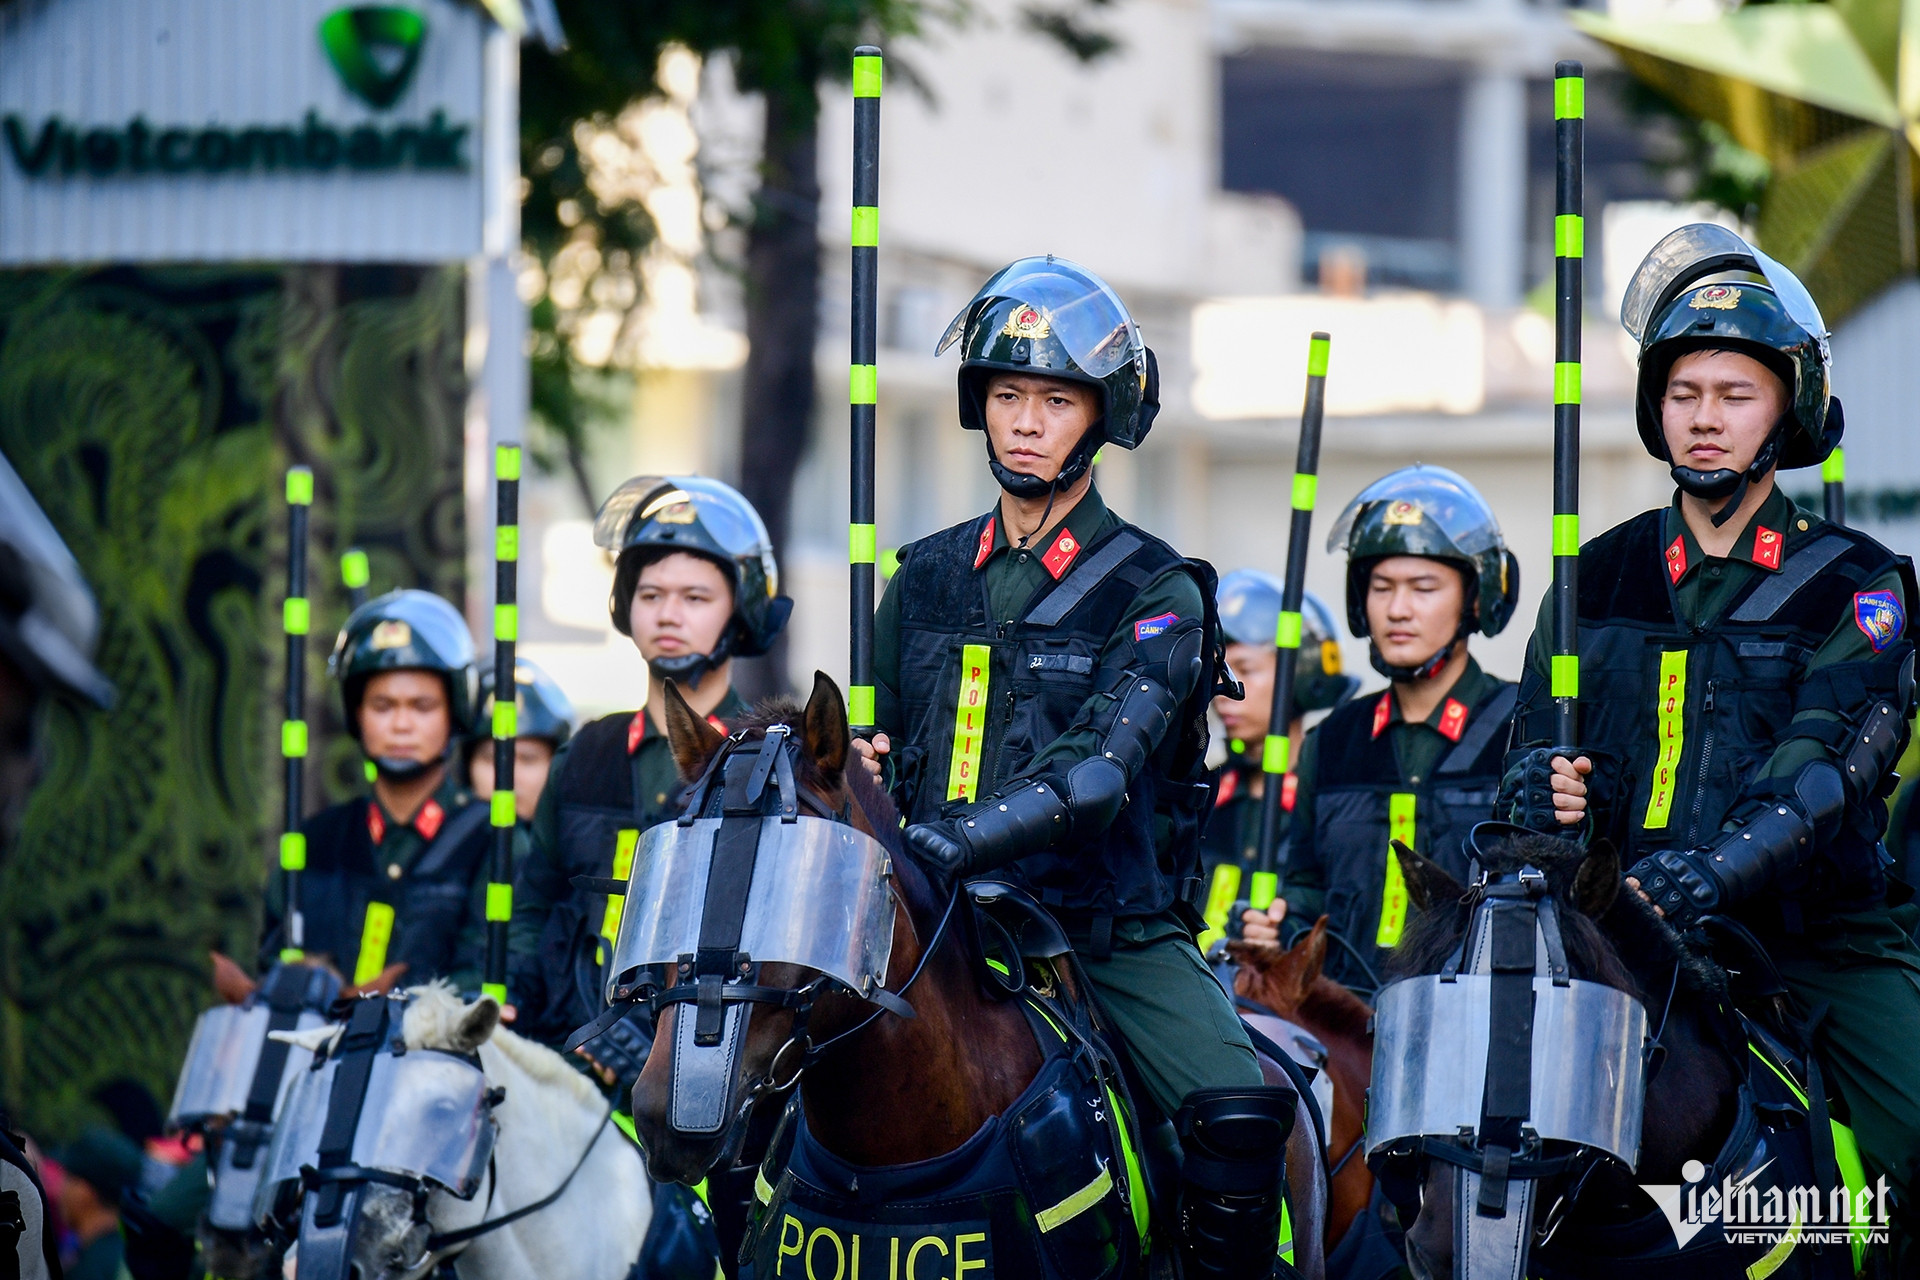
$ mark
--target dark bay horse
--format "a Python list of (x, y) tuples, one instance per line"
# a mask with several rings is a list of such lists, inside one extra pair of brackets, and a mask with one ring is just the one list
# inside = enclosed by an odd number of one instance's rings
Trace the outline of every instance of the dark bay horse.
[[(1576, 1184), (1573, 1174), (1541, 1181), (1535, 1203), (1533, 1259), (1556, 1276), (1613, 1275), (1626, 1260), (1671, 1249), (1673, 1240), (1665, 1221), (1636, 1183), (1680, 1184), (1683, 1165), (1693, 1161), (1714, 1168), (1742, 1116), (1739, 1094), (1748, 1054), (1732, 1015), (1725, 973), (1695, 952), (1637, 895), (1623, 890), (1618, 854), (1603, 842), (1590, 850), (1547, 835), (1497, 839), (1481, 852), (1483, 869), (1495, 875), (1517, 873), (1525, 865), (1542, 872), (1557, 907), (1570, 976), (1628, 992), (1643, 1003), (1653, 1046), (1637, 1165), (1631, 1172), (1613, 1161), (1594, 1162)], [(1416, 914), (1395, 957), (1390, 978), (1439, 973), (1462, 942), (1474, 898), (1443, 869), (1401, 846), (1397, 852)], [(1417, 1185), (1418, 1217), (1404, 1203), (1409, 1265), (1421, 1280), (1454, 1275), (1454, 1222), (1451, 1168), (1434, 1159)], [(1705, 1280), (1746, 1275), (1746, 1261), (1723, 1243), (1701, 1252), (1691, 1274)], [(1777, 1276), (1812, 1275), (1803, 1256)]]
[[(900, 843), (898, 811), (851, 758), (846, 708), (837, 685), (820, 673), (805, 708), (777, 699), (764, 704), (744, 728), (749, 741), (783, 724), (798, 744), (797, 782), (828, 810), (881, 843), (891, 854), (894, 918), (885, 987), (900, 992), (911, 973), (920, 972), (905, 993), (915, 1017), (873, 1016), (873, 1007), (846, 993), (823, 995), (810, 1013), (805, 1035), (813, 1046), (850, 1031), (827, 1058), (801, 1076), (798, 1088), (809, 1132), (832, 1156), (862, 1169), (886, 1169), (935, 1159), (955, 1151), (1016, 1102), (1043, 1065), (1043, 1054), (1018, 1003), (984, 994), (954, 929), (942, 935), (930, 955), (922, 950), (938, 934), (945, 905)], [(653, 1051), (633, 1093), (633, 1116), (652, 1176), (661, 1181), (698, 1182), (737, 1149), (737, 1134), (695, 1137), (675, 1130), (668, 1121), (680, 1004), (662, 1010)], [(1306, 1277), (1321, 1277), (1325, 1187), (1310, 1125), (1303, 1113), (1287, 1145), (1289, 1190), (1298, 1270)], [(773, 1005), (754, 1006), (740, 1053), (739, 1077), (770, 1090), (792, 1081), (775, 1057), (791, 1042), (796, 1015)], [(664, 717), (679, 773), (689, 782), (699, 777), (728, 740), (690, 708), (670, 684)], [(800, 988), (814, 975), (796, 966), (767, 963), (757, 979), (764, 987)]]

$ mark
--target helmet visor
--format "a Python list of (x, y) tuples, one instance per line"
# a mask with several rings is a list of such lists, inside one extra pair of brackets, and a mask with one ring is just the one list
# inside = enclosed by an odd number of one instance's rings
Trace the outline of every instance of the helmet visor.
[(640, 476), (626, 482), (606, 500), (596, 518), (593, 533), (596, 545), (618, 553), (647, 523), (689, 524), (697, 519), (716, 544), (729, 556), (759, 555), (771, 542), (761, 518), (736, 492), (719, 482), (696, 476)]
[(1051, 332), (1077, 366), (1094, 379), (1104, 378), (1132, 360), (1144, 359), (1144, 343), (1126, 307), (1112, 289), (1091, 272), (1067, 260), (1049, 256), (1018, 260), (990, 278), (951, 322), (934, 353), (940, 355), (963, 336), (970, 319), (985, 301), (1004, 298), (1023, 302), (1039, 311)]
[(1784, 266), (1751, 246), (1738, 234), (1717, 224), (1695, 223), (1674, 230), (1655, 245), (1637, 269), (1622, 299), (1621, 322), (1636, 342), (1643, 342), (1653, 320), (1688, 287), (1718, 272), (1745, 271), (1761, 277), (1772, 290), (1791, 319), (1817, 341), (1825, 342), (1829, 332), (1814, 300), (1797, 277)]
[(1472, 557), (1503, 545), (1500, 533), (1487, 502), (1469, 482), (1456, 473), (1441, 467), (1419, 465), (1386, 475), (1367, 487), (1345, 507), (1331, 529), (1327, 543), (1329, 553), (1346, 549), (1355, 525), (1378, 505), (1392, 504), (1383, 516), (1387, 523), (1419, 524), (1423, 519), (1432, 522), (1462, 555)]

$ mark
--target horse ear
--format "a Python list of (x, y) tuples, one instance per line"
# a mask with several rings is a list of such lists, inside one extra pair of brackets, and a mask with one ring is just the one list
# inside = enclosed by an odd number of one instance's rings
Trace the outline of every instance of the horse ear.
[(804, 713), (804, 735), (806, 752), (827, 779), (837, 779), (844, 770), (850, 747), (850, 738), (847, 710), (838, 686), (824, 672), (816, 671), (815, 683)]
[(1302, 954), (1301, 987), (1303, 1000), (1306, 993), (1323, 972), (1327, 946), (1328, 916), (1322, 914), (1304, 939), (1296, 945), (1296, 949), (1305, 948)]
[(1622, 875), (1618, 853), (1610, 841), (1603, 838), (1595, 843), (1577, 870), (1573, 897), (1576, 908), (1589, 919), (1599, 919), (1610, 909), (1618, 895), (1622, 882)]
[(215, 951), (210, 953), (212, 965), (212, 980), (215, 991), (228, 1004), (237, 1005), (243, 1002), (257, 990), (258, 982), (245, 973), (235, 961), (221, 952)]
[(1395, 839), (1392, 844), (1413, 905), (1424, 914), (1436, 904), (1456, 901), (1466, 895), (1466, 889), (1445, 870), (1415, 852), (1403, 842)]
[(672, 680), (665, 683), (663, 698), (663, 716), (671, 750), (679, 776), (683, 782), (691, 782), (700, 776), (715, 753), (726, 741), (725, 735), (691, 708)]
[(456, 1052), (471, 1053), (488, 1040), (500, 1024), (501, 1006), (490, 996), (484, 996), (465, 1010), (449, 1037)]

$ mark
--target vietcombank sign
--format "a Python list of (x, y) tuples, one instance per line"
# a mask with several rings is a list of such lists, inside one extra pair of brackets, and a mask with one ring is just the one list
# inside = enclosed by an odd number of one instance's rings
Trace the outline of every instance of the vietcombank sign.
[(443, 260), (477, 253), (480, 239), (484, 19), (475, 7), (446, 0), (347, 7), (306, 0), (0, 0), (0, 262), (123, 260), (347, 259)]

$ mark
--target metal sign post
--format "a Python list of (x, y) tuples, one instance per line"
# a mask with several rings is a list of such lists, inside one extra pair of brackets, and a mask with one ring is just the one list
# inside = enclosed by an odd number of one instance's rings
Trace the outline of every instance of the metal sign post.
[(855, 50), (853, 65), (854, 126), (851, 242), (852, 310), (850, 376), (851, 488), (849, 539), (851, 629), (849, 721), (857, 729), (870, 730), (875, 721), (873, 657), (874, 638), (876, 534), (874, 508), (877, 381), (877, 266), (879, 133), (883, 59), (879, 47), (861, 46)]
[(1303, 631), (1302, 606), (1313, 515), (1317, 494), (1317, 470), (1325, 400), (1325, 383), (1330, 344), (1329, 334), (1317, 331), (1311, 335), (1307, 379), (1291, 498), (1292, 509), (1286, 571), (1275, 637), (1276, 659), (1269, 724), (1262, 751), (1263, 787), (1257, 867), (1252, 878), (1248, 900), (1255, 909), (1266, 909), (1280, 892), (1283, 871), (1277, 858), (1285, 776), (1291, 766), (1289, 733), (1299, 647)]
[(280, 847), (280, 864), (283, 876), (285, 930), (280, 960), (293, 963), (303, 959), (304, 931), (300, 876), (306, 865), (306, 841), (300, 828), (303, 816), (303, 772), (308, 749), (308, 727), (304, 717), (306, 639), (311, 623), (311, 610), (306, 588), (308, 525), (314, 490), (312, 470), (297, 465), (288, 471), (285, 488), (289, 514), (288, 583), (283, 609), (286, 662), (285, 714), (281, 742), (284, 770), (285, 811)]
[(494, 634), (495, 648), (492, 723), (495, 780), (490, 816), (493, 834), (485, 908), (487, 939), (483, 992), (504, 1005), (506, 997), (508, 931), (512, 915), (512, 844), (516, 815), (513, 773), (517, 735), (517, 687), (515, 679), (515, 648), (517, 637), (518, 486), (521, 472), (521, 448), (517, 445), (498, 445), (495, 451), (496, 497)]
[(1555, 738), (1557, 745), (1577, 746), (1579, 677), (1577, 618), (1579, 534), (1579, 461), (1583, 263), (1584, 71), (1578, 60), (1556, 63), (1554, 86), (1556, 134), (1556, 214), (1554, 223), (1556, 304), (1552, 553), (1553, 559), (1550, 692), (1555, 704)]

